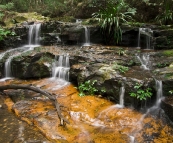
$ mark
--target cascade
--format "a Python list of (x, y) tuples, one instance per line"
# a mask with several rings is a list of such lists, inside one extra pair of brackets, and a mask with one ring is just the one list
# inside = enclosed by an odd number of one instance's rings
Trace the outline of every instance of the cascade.
[(90, 46), (91, 45), (90, 42), (90, 30), (85, 26), (84, 25), (85, 35), (85, 44), (84, 42), (83, 46)]
[(145, 70), (150, 70), (150, 55), (147, 53), (145, 53), (141, 55), (136, 55), (137, 59), (140, 61), (141, 65), (141, 67)]
[(124, 100), (125, 88), (123, 82), (121, 88), (120, 86), (119, 99), (119, 104), (116, 104), (115, 107), (118, 108), (123, 108), (124, 106)]
[(5, 78), (11, 78), (12, 76), (11, 65), (11, 61), (14, 57), (19, 55), (24, 52), (26, 52), (30, 50), (33, 50), (33, 48), (38, 46), (40, 37), (40, 29), (41, 25), (40, 23), (38, 24), (34, 24), (29, 26), (28, 39), (28, 41), (29, 45), (26, 45), (26, 46), (13, 49), (9, 50), (5, 52), (0, 56), (1, 58), (7, 53), (9, 53), (11, 56), (6, 60), (5, 65)]
[(124, 104), (124, 98), (125, 90), (124, 83), (120, 89), (120, 106), (122, 106), (123, 108)]
[(158, 80), (155, 79), (156, 85), (156, 89), (157, 93), (156, 96), (156, 106), (158, 107), (160, 104), (161, 100), (163, 97), (163, 92), (162, 85), (162, 81)]
[(39, 45), (40, 37), (40, 32), (41, 24), (40, 23), (38, 24), (29, 25), (28, 40), (28, 44), (31, 45)]
[(141, 47), (142, 46), (141, 41), (141, 35), (145, 35), (146, 41), (145, 45), (145, 49), (153, 49), (151, 45), (151, 40), (153, 36), (153, 31), (149, 28), (139, 28), (138, 39), (138, 47)]
[(10, 78), (12, 76), (11, 69), (11, 59), (13, 58), (8, 58), (6, 62), (5, 63), (5, 76), (6, 78)]
[(66, 55), (60, 55), (58, 60), (57, 62), (57, 58), (55, 55), (55, 61), (53, 65), (52, 73), (52, 77), (56, 78), (57, 77), (64, 80), (68, 81), (69, 79), (69, 71), (70, 67), (69, 60), (69, 56), (68, 54)]
[[(143, 121), (148, 114), (152, 114), (153, 111), (154, 115), (160, 107), (159, 108), (161, 100), (163, 97), (163, 96), (162, 81), (160, 80), (155, 79), (156, 93), (156, 104), (155, 102), (154, 106), (150, 107), (146, 112), (140, 119), (137, 123), (138, 124), (140, 125), (138, 126), (142, 126)], [(138, 132), (134, 132), (133, 135), (134, 141), (135, 139), (135, 134)]]

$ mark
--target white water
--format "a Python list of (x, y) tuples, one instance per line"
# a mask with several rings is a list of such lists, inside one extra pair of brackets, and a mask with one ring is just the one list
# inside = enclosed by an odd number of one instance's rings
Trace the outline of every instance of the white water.
[(57, 57), (55, 57), (55, 61), (53, 65), (52, 73), (52, 77), (54, 78), (59, 77), (57, 78), (62, 79), (68, 81), (69, 81), (69, 73), (70, 67), (69, 60), (69, 56), (68, 54), (66, 55), (60, 55), (58, 60), (57, 62)]
[(153, 31), (149, 28), (139, 28), (138, 41), (138, 47), (141, 47), (141, 42), (140, 44), (141, 40), (141, 36), (142, 34), (146, 36), (146, 44), (145, 47), (146, 45), (145, 49), (153, 49), (151, 46), (151, 40), (153, 36)]
[[(137, 123), (139, 126), (142, 126), (143, 121), (147, 115), (151, 113), (151, 115), (153, 111), (153, 114), (156, 110), (160, 108), (161, 99), (163, 98), (163, 92), (162, 85), (162, 81), (160, 80), (155, 79), (156, 93), (156, 101), (155, 105), (148, 109), (147, 111), (140, 119)], [(138, 132), (134, 132), (133, 135), (135, 141), (135, 134)]]
[(41, 24), (33, 24), (35, 25), (30, 25), (29, 28), (28, 37), (28, 41), (29, 45), (25, 45), (25, 46), (9, 50), (5, 52), (0, 55), (0, 58), (4, 58), (2, 57), (7, 53), (11, 54), (7, 60), (6, 59), (5, 66), (5, 79), (8, 79), (14, 77), (12, 76), (11, 65), (11, 61), (14, 57), (18, 56), (22, 53), (32, 50), (36, 47), (40, 46), (38, 45), (40, 40), (39, 41), (40, 37), (40, 30)]
[(156, 106), (159, 107), (161, 100), (163, 97), (163, 93), (162, 89), (163, 89), (162, 85), (162, 81), (158, 80), (155, 79), (156, 85), (157, 95), (156, 102)]
[(28, 45), (39, 45), (40, 39), (40, 30), (41, 24), (40, 23), (38, 24), (34, 24), (29, 26), (28, 39), (28, 43), (29, 41)]
[(123, 108), (124, 106), (124, 100), (125, 88), (123, 83), (120, 89), (119, 98), (119, 104), (114, 105), (118, 108)]
[(145, 53), (141, 55), (136, 55), (137, 59), (139, 60), (141, 64), (141, 68), (143, 68), (145, 70), (150, 70), (150, 55), (147, 53)]
[(85, 35), (85, 44), (84, 42), (83, 46), (90, 46), (91, 45), (90, 42), (90, 33), (89, 29), (85, 26), (84, 25)]

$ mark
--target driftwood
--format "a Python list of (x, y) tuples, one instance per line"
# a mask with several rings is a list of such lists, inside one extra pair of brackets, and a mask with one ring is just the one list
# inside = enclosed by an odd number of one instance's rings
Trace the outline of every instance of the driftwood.
[(31, 90), (35, 92), (40, 93), (46, 96), (52, 101), (53, 101), (57, 111), (58, 116), (60, 120), (60, 125), (65, 125), (65, 123), (69, 124), (69, 121), (65, 118), (62, 116), (60, 106), (61, 108), (61, 106), (52, 94), (46, 91), (32, 85), (16, 85), (12, 84), (10, 85), (1, 85), (0, 87), (0, 91), (3, 92), (4, 90), (11, 89), (26, 89)]

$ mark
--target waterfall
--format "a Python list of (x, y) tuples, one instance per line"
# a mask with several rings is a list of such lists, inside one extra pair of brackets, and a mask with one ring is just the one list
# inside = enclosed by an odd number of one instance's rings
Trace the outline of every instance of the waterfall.
[(120, 89), (120, 104), (119, 102), (120, 106), (122, 106), (123, 108), (124, 104), (124, 97), (125, 89), (124, 84), (123, 84)]
[(68, 54), (66, 55), (60, 55), (58, 60), (57, 62), (57, 57), (55, 57), (55, 61), (53, 65), (52, 73), (52, 77), (56, 78), (57, 77), (64, 80), (68, 81), (69, 79), (69, 71), (70, 67), (69, 60), (69, 56)]
[(22, 52), (26, 52), (30, 50), (33, 50), (33, 48), (38, 46), (40, 37), (40, 29), (41, 25), (40, 23), (38, 24), (29, 25), (28, 38), (28, 44), (30, 45), (26, 45), (26, 46), (13, 49), (7, 51), (0, 55), (0, 59), (1, 58), (7, 53), (8, 53), (12, 56), (9, 56), (5, 63), (5, 78), (11, 78), (12, 76), (11, 65), (11, 61), (14, 57), (19, 56)]
[(162, 98), (163, 96), (162, 82), (163, 81), (157, 80), (155, 78), (156, 86), (156, 92), (157, 90), (156, 99), (156, 106), (159, 106)]
[(124, 100), (125, 88), (123, 82), (121, 88), (120, 86), (119, 99), (119, 104), (116, 104), (115, 107), (118, 108), (123, 108), (124, 106)]
[(141, 67), (145, 70), (150, 70), (150, 55), (147, 53), (145, 53), (141, 55), (136, 55), (137, 59), (140, 61), (141, 65)]
[(28, 40), (28, 44), (31, 45), (39, 45), (40, 37), (40, 32), (41, 24), (40, 23), (38, 24), (29, 25)]
[(90, 46), (90, 30), (85, 26), (84, 25), (85, 35), (85, 44), (84, 42), (83, 46)]
[(11, 71), (11, 58), (7, 59), (7, 61), (5, 63), (5, 77), (7, 78), (12, 76)]
[(151, 40), (153, 36), (153, 31), (149, 28), (139, 28), (138, 39), (138, 47), (141, 47), (141, 36), (142, 34), (145, 35), (146, 41), (145, 45), (145, 49), (152, 49), (151, 46)]

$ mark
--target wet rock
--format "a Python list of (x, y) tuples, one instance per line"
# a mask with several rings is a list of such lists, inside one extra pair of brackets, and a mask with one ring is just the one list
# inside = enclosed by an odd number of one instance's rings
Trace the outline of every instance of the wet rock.
[(169, 97), (165, 97), (161, 102), (161, 106), (162, 108), (165, 112), (171, 121), (173, 122), (173, 96), (167, 96)]
[(26, 56), (20, 56), (13, 58), (11, 65), (12, 69), (13, 76), (17, 77), (18, 78), (28, 79), (29, 78), (37, 78), (50, 77), (52, 68), (51, 63), (52, 65), (52, 59), (53, 61), (54, 57), (52, 54), (48, 53), (39, 53), (35, 54)]

